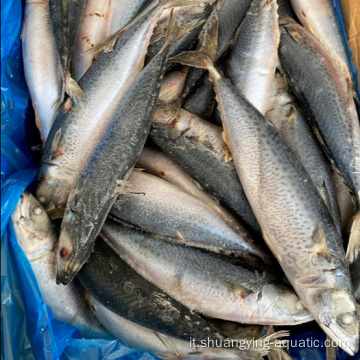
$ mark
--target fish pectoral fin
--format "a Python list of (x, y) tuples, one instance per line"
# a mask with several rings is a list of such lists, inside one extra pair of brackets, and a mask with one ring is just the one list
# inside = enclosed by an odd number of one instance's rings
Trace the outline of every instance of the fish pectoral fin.
[(356, 212), (358, 213), (354, 216), (349, 239), (346, 255), (347, 258), (350, 263), (354, 262), (358, 257), (360, 252), (360, 212)]
[(317, 256), (322, 256), (329, 261), (330, 261), (330, 254), (328, 245), (325, 232), (323, 226), (320, 222), (318, 222), (314, 230), (312, 235), (312, 239), (314, 244), (311, 249), (311, 252), (315, 254)]
[[(166, 338), (160, 335), (162, 334), (159, 333), (154, 331), (154, 333), (163, 344), (164, 346), (170, 350), (170, 354), (167, 355), (173, 356), (176, 355), (176, 357), (180, 356), (180, 352), (179, 352), (171, 341), (170, 338)], [(165, 353), (164, 355), (166, 355)]]
[(145, 192), (140, 192), (134, 191), (132, 183), (126, 180), (117, 180), (116, 182), (116, 186), (111, 196), (111, 198), (116, 197), (120, 195), (129, 194), (135, 194), (146, 195)]
[(295, 280), (296, 285), (308, 288), (316, 289), (323, 288), (328, 288), (329, 284), (325, 282), (324, 282), (323, 278), (324, 272), (329, 271), (335, 271), (337, 270), (333, 268), (329, 268), (329, 269), (318, 271), (310, 274), (306, 274), (299, 277), (296, 277)]
[(50, 161), (56, 158), (56, 157), (59, 152), (62, 153), (64, 152), (61, 150), (59, 150), (60, 145), (61, 133), (61, 127), (56, 133), (53, 139), (51, 149), (51, 156)]
[(73, 100), (78, 101), (82, 101), (86, 99), (86, 96), (76, 81), (71, 77), (69, 73), (68, 72), (65, 76), (65, 91)]

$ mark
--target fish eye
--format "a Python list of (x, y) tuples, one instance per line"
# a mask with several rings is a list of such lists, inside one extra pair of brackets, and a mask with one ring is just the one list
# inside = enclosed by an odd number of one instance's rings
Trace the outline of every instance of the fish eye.
[(43, 208), (39, 205), (37, 204), (33, 206), (32, 209), (32, 213), (36, 215), (38, 215), (42, 214), (43, 210)]
[(352, 313), (345, 313), (347, 314), (343, 314), (337, 318), (338, 323), (342, 324), (344, 326), (351, 326), (355, 324), (356, 320), (356, 318), (354, 314)]

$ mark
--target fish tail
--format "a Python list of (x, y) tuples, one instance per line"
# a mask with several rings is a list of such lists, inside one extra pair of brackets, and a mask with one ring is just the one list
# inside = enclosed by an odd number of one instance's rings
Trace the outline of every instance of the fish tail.
[(216, 59), (218, 43), (218, 17), (216, 12), (208, 20), (205, 26), (203, 39), (200, 49), (192, 52), (184, 52), (170, 59), (171, 62), (177, 62), (182, 64), (200, 68), (208, 70), (211, 72), (217, 72), (214, 66), (214, 63)]
[(71, 76), (69, 72), (68, 71), (65, 75), (65, 91), (70, 97), (76, 101), (79, 101), (87, 99), (86, 98), (85, 94), (77, 83)]
[(354, 217), (351, 229), (349, 241), (346, 254), (347, 258), (350, 263), (354, 262), (359, 255), (360, 249), (360, 210)]

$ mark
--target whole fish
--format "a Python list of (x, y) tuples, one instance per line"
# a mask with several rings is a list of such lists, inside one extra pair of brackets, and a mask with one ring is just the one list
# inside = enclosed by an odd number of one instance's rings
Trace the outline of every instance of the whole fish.
[(357, 206), (357, 212), (353, 221), (347, 253), (347, 257), (351, 263), (357, 257), (360, 250), (360, 124), (353, 98), (349, 96), (348, 83), (332, 58), (324, 49), (321, 43), (312, 35), (294, 21), (288, 17), (284, 16), (281, 21), (282, 29), (279, 53), (281, 65), (286, 75), (290, 80), (296, 95), (304, 104), (303, 108), (307, 111), (307, 116), (312, 120), (314, 128), (354, 196)]
[(104, 41), (109, 34), (109, 25), (111, 13), (111, 5), (117, 1), (105, 0), (87, 0), (78, 33), (75, 41), (73, 54), (72, 57), (72, 62), (73, 76), (76, 81), (79, 81), (84, 74), (96, 59), (96, 54), (88, 51), (93, 47)]
[(56, 251), (58, 243), (58, 236), (47, 214), (39, 203), (29, 192), (25, 191), (22, 195), (12, 215), (12, 219), (18, 244), (24, 252), (29, 261), (43, 299), (46, 304), (51, 308), (52, 312), (57, 319), (71, 324), (77, 327), (84, 337), (92, 338), (96, 337), (99, 338), (108, 337), (108, 335), (92, 314), (85, 300), (83, 290), (79, 284), (73, 283), (68, 286), (61, 285), (57, 285), (55, 281), (56, 269)]
[(151, 137), (160, 148), (173, 159), (196, 181), (212, 196), (219, 201), (221, 205), (231, 210), (237, 219), (248, 229), (257, 233), (261, 231), (253, 213), (243, 190), (231, 158), (229, 150), (222, 137), (223, 129), (197, 117), (182, 109), (180, 109), (175, 117), (162, 113), (161, 109), (157, 109), (153, 122), (151, 133)]
[(113, 113), (113, 120), (108, 125), (93, 152), (85, 163), (83, 172), (70, 193), (61, 227), (57, 260), (57, 280), (65, 284), (70, 282), (91, 254), (94, 243), (109, 212), (118, 195), (126, 189), (126, 181), (142, 150), (149, 132), (159, 93), (161, 81), (164, 74), (167, 58), (174, 42), (186, 35), (189, 29), (197, 25), (197, 23), (191, 23), (183, 28), (177, 28), (172, 16), (171, 18), (167, 41), (163, 48), (140, 73), (119, 101), (115, 101), (111, 106), (110, 112)]
[(86, 96), (86, 100), (79, 102), (74, 102), (73, 109), (63, 110), (59, 113), (51, 130), (50, 136), (43, 151), (39, 174), (39, 183), (36, 194), (50, 216), (54, 218), (63, 216), (64, 209), (71, 189), (83, 171), (83, 165), (94, 149), (106, 128), (114, 117), (111, 106), (115, 102), (119, 102), (121, 97), (132, 83), (143, 67), (145, 56), (153, 29), (165, 5), (155, 1), (151, 3), (152, 7), (140, 20), (121, 35), (115, 46), (114, 51), (102, 54), (82, 78), (79, 83)]
[(277, 73), (273, 84), (270, 107), (266, 113), (266, 118), (271, 121), (304, 166), (321, 195), (326, 204), (336, 226), (340, 237), (342, 236), (340, 212), (336, 196), (335, 189), (331, 175), (330, 163), (328, 160), (310, 126), (302, 113), (300, 106), (298, 105), (294, 95), (289, 92), (288, 86), (285, 80), (281, 74)]
[(35, 114), (36, 125), (39, 129), (42, 141), (45, 143), (64, 96), (64, 87), (60, 59), (57, 50), (51, 22), (48, 1), (38, 2), (27, 0), (25, 6), (25, 13), (21, 37), (22, 41), (22, 48), (24, 60), (24, 69), (26, 82), (29, 90)]
[[(267, 354), (268, 350), (263, 347), (244, 350), (229, 349), (231, 344), (231, 340), (220, 342), (212, 342), (205, 337), (194, 340), (204, 341), (205, 346), (201, 346), (197, 343), (181, 340), (155, 332), (126, 319), (116, 314), (104, 306), (94, 298), (89, 295), (89, 301), (96, 317), (111, 334), (133, 348), (139, 350), (145, 350), (150, 352), (163, 359), (221, 359), (244, 360), (261, 360), (263, 355)], [(218, 347), (207, 347), (206, 344), (224, 344), (224, 348)], [(241, 339), (238, 343), (233, 340), (233, 344), (240, 344)]]
[(104, 239), (135, 271), (169, 295), (190, 309), (209, 317), (249, 324), (265, 324), (292, 325), (310, 321), (312, 318), (293, 291), (283, 285), (274, 277), (267, 273), (248, 269), (243, 266), (236, 266), (216, 258), (197, 249), (192, 248), (161, 241), (151, 235), (108, 221), (104, 225), (101, 235)]
[[(200, 51), (184, 53), (171, 60), (208, 69), (213, 82), (227, 137), (236, 169), (252, 208), (261, 227), (265, 240), (282, 267), (288, 279), (307, 308), (320, 326), (330, 338), (338, 342), (339, 346), (352, 356), (358, 351), (359, 341), (359, 325), (356, 314), (355, 302), (348, 265), (340, 238), (326, 206), (308, 174), (298, 159), (285, 143), (276, 129), (245, 97), (218, 72), (214, 65), (217, 45), (217, 20), (215, 16)], [(297, 63), (296, 56), (307, 64), (305, 68), (309, 69), (309, 58), (303, 59), (304, 53), (293, 57), (293, 65)]]
[(84, 100), (85, 96), (82, 90), (71, 76), (71, 61), (75, 40), (79, 29), (86, 0), (49, 0), (51, 20), (52, 22), (56, 44), (62, 67), (63, 79), (65, 86), (65, 90), (69, 96), (75, 100)]
[(237, 35), (225, 66), (225, 74), (246, 98), (264, 115), (268, 108), (269, 100), (269, 96), (274, 78), (277, 60), (277, 50), (279, 42), (280, 33), (278, 23), (278, 6), (276, 0), (253, 0), (250, 6), (250, 8), (241, 24)]
[(151, 233), (169, 237), (172, 242), (203, 249), (217, 253), (232, 254), (250, 261), (251, 258), (260, 259), (265, 262), (269, 262), (267, 255), (256, 246), (250, 236), (231, 216), (196, 197), (183, 191), (176, 186), (154, 176), (146, 173), (134, 170), (128, 178), (131, 193), (120, 195), (111, 210), (110, 215)]
[(352, 78), (349, 66), (349, 59), (347, 53), (346, 44), (343, 35), (338, 15), (331, 0), (319, 0), (315, 2), (308, 0), (290, 0), (293, 8), (301, 24), (319, 40), (325, 49), (334, 60), (351, 86), (349, 90), (352, 92)]
[(118, 315), (154, 331), (188, 341), (192, 337), (198, 338), (202, 336), (215, 340), (224, 338), (218, 331), (199, 315), (191, 311), (139, 275), (130, 267), (102, 240), (98, 238), (92, 254), (88, 261), (79, 272), (77, 277), (86, 290), (97, 300)]

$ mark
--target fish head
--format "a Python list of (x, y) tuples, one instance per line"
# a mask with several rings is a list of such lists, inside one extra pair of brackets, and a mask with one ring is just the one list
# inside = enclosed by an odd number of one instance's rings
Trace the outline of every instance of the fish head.
[(269, 324), (290, 325), (302, 324), (313, 320), (313, 316), (309, 312), (304, 306), (295, 292), (286, 286), (281, 284), (269, 283), (263, 286), (257, 297), (257, 301), (263, 311), (261, 316), (267, 319)]
[[(344, 265), (344, 270), (339, 267), (316, 273), (302, 279), (296, 284), (298, 293), (305, 298), (309, 311), (313, 314), (315, 319), (326, 334), (350, 355), (354, 355), (359, 349), (359, 322), (357, 317), (356, 302), (353, 293), (349, 272)], [(300, 284), (303, 288), (299, 287)]]
[(49, 236), (52, 231), (52, 226), (51, 221), (44, 209), (33, 195), (26, 191), (24, 191), (12, 215), (12, 219), (18, 243), (28, 257), (30, 259), (39, 255), (40, 252), (45, 252), (53, 249), (54, 245), (53, 237)]
[(71, 282), (81, 268), (90, 256), (92, 251), (93, 246), (88, 243), (88, 239), (92, 237), (94, 226), (92, 223), (81, 217), (81, 213), (75, 211), (67, 208), (64, 216), (63, 223), (67, 226), (62, 226), (60, 234), (59, 243), (57, 254), (57, 284), (61, 283), (65, 285)]
[(48, 169), (47, 174), (39, 179), (40, 181), (36, 191), (36, 196), (39, 201), (46, 211), (51, 219), (63, 218), (65, 208), (69, 194), (70, 190), (69, 185), (68, 187), (69, 182), (65, 174), (60, 173), (56, 166), (49, 166)]

